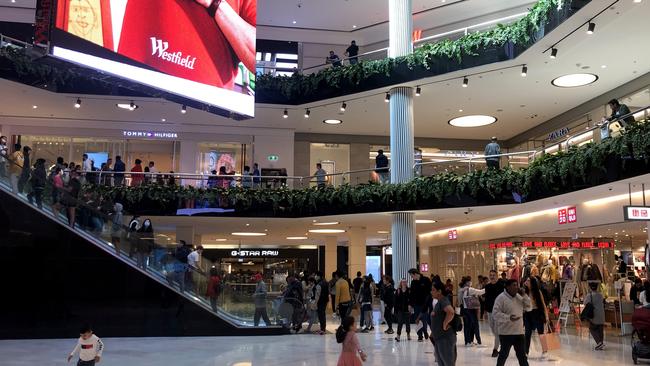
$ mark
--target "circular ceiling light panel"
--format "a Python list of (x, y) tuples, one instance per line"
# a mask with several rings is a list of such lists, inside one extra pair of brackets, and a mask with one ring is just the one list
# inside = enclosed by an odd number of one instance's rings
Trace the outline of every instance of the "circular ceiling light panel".
[(337, 125), (342, 123), (342, 120), (338, 119), (327, 119), (323, 120), (323, 123), (331, 125)]
[(266, 233), (254, 232), (234, 232), (230, 234), (234, 236), (244, 236), (255, 237), (264, 236), (268, 235)]
[(586, 73), (579, 73), (575, 74), (570, 74), (561, 76), (556, 78), (551, 81), (552, 85), (563, 88), (570, 88), (583, 86), (591, 84), (598, 80), (598, 76), (594, 74)]
[(311, 233), (328, 234), (342, 233), (345, 233), (345, 230), (341, 229), (313, 229), (308, 231)]
[(496, 117), (484, 115), (467, 115), (469, 116), (464, 116), (451, 119), (448, 123), (453, 126), (458, 127), (465, 127), (463, 128), (472, 127), (477, 127), (486, 126), (494, 123), (498, 120)]

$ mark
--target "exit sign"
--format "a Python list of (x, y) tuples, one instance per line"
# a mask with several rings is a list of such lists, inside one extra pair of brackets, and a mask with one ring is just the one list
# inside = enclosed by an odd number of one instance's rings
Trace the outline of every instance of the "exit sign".
[(274, 162), (272, 161), (277, 161), (279, 160), (279, 156), (275, 155), (270, 155), (267, 157), (268, 161)]

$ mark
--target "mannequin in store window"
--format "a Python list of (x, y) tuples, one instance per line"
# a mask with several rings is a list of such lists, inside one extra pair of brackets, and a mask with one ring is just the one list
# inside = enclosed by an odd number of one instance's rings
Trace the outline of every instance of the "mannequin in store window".
[(581, 285), (584, 294), (588, 293), (588, 281), (598, 281), (602, 282), (602, 276), (599, 268), (597, 265), (593, 264), (591, 258), (584, 258), (583, 263), (580, 269), (580, 277)]
[(572, 281), (574, 278), (574, 271), (572, 263), (568, 260), (566, 260), (564, 264), (564, 266), (562, 274), (562, 278), (563, 280)]

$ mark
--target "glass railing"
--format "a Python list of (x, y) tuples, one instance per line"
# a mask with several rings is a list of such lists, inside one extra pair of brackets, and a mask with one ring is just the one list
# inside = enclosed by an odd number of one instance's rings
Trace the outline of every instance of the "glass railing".
[[(199, 257), (198, 265), (190, 265), (192, 247), (177, 245), (171, 246), (156, 242), (156, 235), (145, 224), (146, 220), (120, 210), (119, 203), (110, 202), (94, 192), (81, 189), (83, 180), (88, 178), (72, 173), (72, 177), (65, 177), (61, 174), (52, 174), (38, 161), (33, 168), (25, 169), (9, 159), (2, 159), (0, 163), (0, 189), (22, 201), (28, 207), (66, 226), (78, 235), (158, 282), (164, 285), (236, 327), (253, 327), (256, 304), (265, 304), (271, 323), (265, 325), (275, 327), (287, 321), (279, 317), (277, 310), (282, 302), (281, 293), (270, 291), (264, 296), (255, 296), (255, 284), (249, 284), (245, 287), (220, 280), (225, 276), (218, 272), (207, 258)], [(265, 285), (268, 290), (272, 290), (271, 286)]]

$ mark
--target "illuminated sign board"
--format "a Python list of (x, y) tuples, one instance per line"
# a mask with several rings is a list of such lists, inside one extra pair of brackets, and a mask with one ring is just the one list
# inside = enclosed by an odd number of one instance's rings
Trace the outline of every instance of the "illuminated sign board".
[(233, 257), (276, 257), (281, 253), (277, 250), (232, 250), (230, 254)]
[(178, 133), (172, 132), (161, 132), (141, 131), (123, 130), (123, 136), (129, 138), (153, 138), (174, 139), (178, 139)]
[(615, 247), (614, 243), (609, 241), (577, 241), (534, 241), (512, 242), (504, 242), (488, 243), (488, 249), (497, 249), (518, 247), (527, 248), (547, 248), (570, 249), (606, 249)]
[(277, 161), (279, 160), (279, 156), (277, 155), (269, 155), (268, 157), (267, 155), (267, 160), (273, 162), (273, 161)]
[(561, 224), (573, 223), (577, 222), (577, 209), (574, 205), (574, 207), (565, 208), (561, 209), (558, 210), (558, 224), (563, 225)]
[[(256, 54), (255, 50), (257, 5), (255, 0), (221, 1), (168, 0), (58, 0), (54, 10), (51, 0), (40, 0), (37, 14), (46, 19), (49, 14), (55, 15), (49, 38), (51, 53), (54, 57), (107, 73), (195, 101), (246, 116), (254, 116)], [(48, 32), (37, 27), (38, 42), (42, 43)]]
[(624, 206), (624, 216), (625, 220), (642, 221), (650, 221), (650, 207), (640, 206)]
[(421, 263), (420, 266), (420, 272), (427, 272), (429, 271), (429, 267), (428, 263)]
[(458, 234), (457, 229), (453, 229), (448, 231), (448, 239), (451, 240), (456, 240), (458, 238)]

